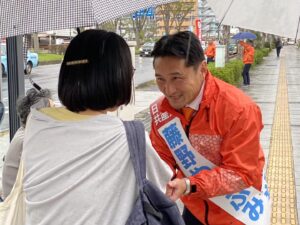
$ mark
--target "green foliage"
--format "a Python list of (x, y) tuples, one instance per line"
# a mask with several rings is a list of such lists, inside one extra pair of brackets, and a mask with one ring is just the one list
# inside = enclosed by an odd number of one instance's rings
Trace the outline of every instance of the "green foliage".
[(260, 50), (256, 50), (255, 53), (254, 61), (254, 65), (260, 64), (263, 60), (264, 55)]
[(230, 70), (232, 70), (235, 84), (240, 80), (242, 71), (243, 69), (243, 64), (241, 60), (233, 60), (229, 62), (227, 66)]
[(216, 69), (215, 64), (212, 63), (208, 64), (208, 69), (210, 70), (213, 75), (226, 82), (234, 85), (238, 84), (241, 78), (242, 68), (243, 70), (243, 64), (241, 60), (232, 60), (225, 65), (225, 67), (221, 68), (217, 68)]
[(255, 50), (254, 65), (256, 65), (262, 63), (263, 59), (263, 57), (267, 56), (269, 54), (270, 50), (269, 48), (265, 48), (261, 49), (257, 49)]
[[(238, 60), (236, 59), (230, 61), (222, 68), (216, 68), (214, 63), (209, 63), (208, 66), (209, 71), (216, 77), (224, 81), (233, 85), (238, 85), (240, 82), (242, 78), (241, 73), (242, 75), (243, 65), (244, 67), (242, 60)], [(269, 48), (265, 48), (261, 49), (257, 49), (255, 50), (255, 54), (254, 65), (260, 64), (263, 60), (263, 57), (267, 56), (269, 54), (270, 50)]]
[(57, 61), (61, 61), (63, 59), (63, 55), (58, 54), (44, 53), (38, 53), (39, 58), (39, 62), (41, 63), (46, 62)]
[(272, 49), (276, 47), (275, 46), (274, 42), (265, 42), (264, 47), (264, 48), (268, 48)]
[(263, 48), (259, 50), (262, 51), (262, 52), (265, 58), (266, 55), (267, 57), (270, 51), (270, 49), (268, 48)]
[(272, 50), (269, 48), (265, 48), (261, 49), (257, 49), (255, 50), (255, 54), (254, 65), (260, 64), (263, 60), (263, 57), (266, 57), (269, 53)]

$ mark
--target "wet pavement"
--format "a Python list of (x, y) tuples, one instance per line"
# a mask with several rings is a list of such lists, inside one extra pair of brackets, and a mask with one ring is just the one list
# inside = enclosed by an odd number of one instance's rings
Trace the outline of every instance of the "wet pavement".
[[(272, 210), (272, 224), (298, 224), (298, 216), (300, 212), (300, 78), (300, 50), (293, 46), (285, 46), (282, 50), (280, 58), (276, 57), (275, 51), (273, 51), (265, 58), (263, 63), (250, 70), (251, 85), (246, 87), (244, 86), (239, 87), (256, 102), (260, 106), (263, 116), (264, 128), (261, 134), (261, 143), (265, 152), (266, 158), (267, 179), (270, 187), (270, 192), (273, 203)], [(161, 95), (155, 85), (150, 85), (136, 90), (136, 97), (135, 118), (143, 121), (147, 130), (150, 131), (150, 117), (148, 105)], [(0, 157), (5, 153), (8, 146), (8, 134), (3, 133), (0, 137)]]

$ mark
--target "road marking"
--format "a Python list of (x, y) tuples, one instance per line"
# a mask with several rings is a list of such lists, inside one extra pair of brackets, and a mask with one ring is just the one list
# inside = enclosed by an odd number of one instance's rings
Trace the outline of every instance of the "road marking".
[(290, 125), (288, 97), (285, 57), (281, 57), (279, 78), (277, 90), (277, 94), (275, 107), (274, 118), (271, 137), (267, 174), (267, 178), (270, 188), (270, 192), (273, 204), (272, 205), (272, 224), (274, 225), (285, 224), (294, 225), (298, 224), (296, 201), (296, 196), (294, 172), (292, 143)]

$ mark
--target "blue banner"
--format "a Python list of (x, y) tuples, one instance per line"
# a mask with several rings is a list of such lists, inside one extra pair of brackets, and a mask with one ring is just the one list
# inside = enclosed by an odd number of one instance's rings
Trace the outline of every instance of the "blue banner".
[(145, 17), (149, 17), (153, 18), (155, 13), (155, 8), (153, 7), (149, 7), (151, 8), (144, 9), (137, 11), (136, 12), (132, 14), (132, 16), (135, 20), (135, 18)]

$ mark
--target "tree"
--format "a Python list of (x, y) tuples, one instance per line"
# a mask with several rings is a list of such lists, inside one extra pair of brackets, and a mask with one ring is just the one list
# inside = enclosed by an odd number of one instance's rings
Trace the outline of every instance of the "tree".
[(33, 44), (34, 52), (38, 52), (39, 50), (39, 42), (38, 33), (33, 33)]
[(228, 48), (230, 40), (230, 26), (226, 25), (223, 25), (223, 39), (222, 44), (226, 45), (225, 46), (225, 62), (228, 62), (229, 61), (229, 57)]
[(131, 17), (132, 26), (135, 34), (135, 38), (138, 49), (141, 45), (141, 40), (143, 40), (145, 36), (144, 28), (148, 19), (147, 14), (149, 9), (145, 9), (144, 11), (142, 10), (133, 14)]
[(175, 29), (178, 31), (182, 30), (181, 29), (181, 27), (184, 21), (193, 10), (195, 2), (193, 1), (189, 2), (177, 2), (174, 12), (174, 16), (175, 26), (176, 24)]
[(116, 19), (102, 23), (97, 25), (97, 29), (101, 29), (109, 31), (118, 33), (119, 25), (121, 21), (121, 18), (117, 18), (119, 19)]
[(188, 17), (189, 16), (193, 16), (190, 14), (194, 11), (193, 10), (195, 4), (195, 0), (181, 0), (181, 1), (173, 3), (171, 3), (159, 6), (156, 9), (156, 14), (158, 18), (162, 20), (165, 32), (165, 34), (169, 34), (172, 29), (179, 31), (182, 29), (182, 26), (184, 22)]
[(162, 20), (164, 25), (165, 33), (166, 35), (170, 33), (170, 26), (171, 28), (175, 20), (171, 19), (173, 4), (176, 4), (174, 3), (169, 3), (171, 4), (167, 4), (159, 6), (155, 9), (157, 10), (156, 13), (160, 16)]

